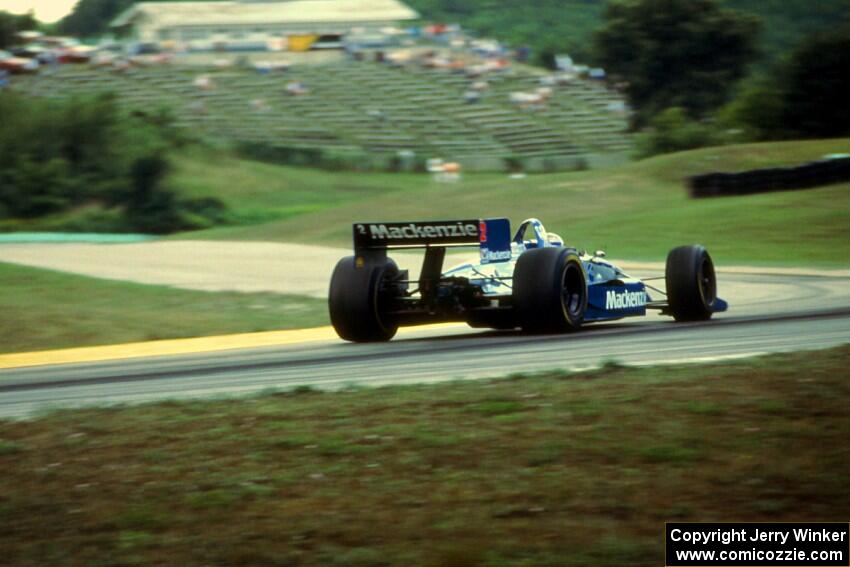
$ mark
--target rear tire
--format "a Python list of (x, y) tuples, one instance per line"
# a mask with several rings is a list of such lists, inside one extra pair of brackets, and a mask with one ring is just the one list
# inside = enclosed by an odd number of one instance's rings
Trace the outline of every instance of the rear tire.
[(534, 249), (524, 252), (519, 258), (515, 268), (513, 280), (513, 298), (518, 322), (524, 331), (538, 333), (557, 333), (577, 329), (582, 325), (588, 298), (586, 274), (576, 251), (570, 248), (553, 248)]
[(712, 259), (705, 248), (699, 245), (690, 245), (675, 248), (668, 254), (665, 273), (668, 301), (673, 318), (679, 322), (708, 320), (712, 316), (717, 295), (716, 290), (716, 277)]
[(331, 322), (338, 335), (345, 340), (355, 342), (380, 342), (390, 340), (397, 332), (398, 324), (386, 315), (387, 304), (393, 297), (392, 292), (386, 288), (386, 282), (398, 274), (398, 268), (392, 260), (387, 259), (382, 263), (367, 263), (358, 268), (354, 255), (340, 260), (335, 268), (331, 279), (329, 295), (329, 310)]

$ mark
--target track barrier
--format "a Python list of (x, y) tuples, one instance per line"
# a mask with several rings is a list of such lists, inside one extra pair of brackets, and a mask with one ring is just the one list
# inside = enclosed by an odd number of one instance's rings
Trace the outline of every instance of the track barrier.
[(850, 181), (850, 155), (827, 158), (792, 167), (764, 168), (735, 173), (725, 173), (717, 172), (688, 177), (688, 185), (691, 198), (700, 198), (743, 195), (779, 191), (806, 189), (837, 183)]

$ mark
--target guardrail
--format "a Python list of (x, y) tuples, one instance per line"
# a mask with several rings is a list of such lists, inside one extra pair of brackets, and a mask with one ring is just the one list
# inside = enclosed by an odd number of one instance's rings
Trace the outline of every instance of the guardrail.
[(815, 161), (792, 167), (766, 168), (734, 173), (717, 172), (688, 177), (688, 186), (691, 197), (698, 198), (744, 195), (778, 191), (806, 189), (842, 182), (850, 181), (850, 156), (844, 156)]

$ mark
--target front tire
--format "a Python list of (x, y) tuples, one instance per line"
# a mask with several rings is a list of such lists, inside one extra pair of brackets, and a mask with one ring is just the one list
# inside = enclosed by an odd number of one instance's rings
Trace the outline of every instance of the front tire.
[(524, 331), (538, 333), (557, 333), (578, 329), (582, 324), (587, 305), (588, 296), (586, 275), (582, 264), (575, 250), (570, 248), (553, 248), (531, 249), (520, 256), (515, 267), (513, 282), (513, 298), (518, 322)]
[(329, 295), (329, 310), (331, 322), (338, 335), (345, 340), (355, 342), (380, 342), (390, 340), (397, 332), (398, 324), (386, 314), (387, 307), (393, 296), (391, 288), (386, 284), (398, 274), (398, 268), (392, 260), (388, 259), (378, 263), (370, 262), (362, 263), (359, 267), (354, 255), (342, 259), (337, 263), (331, 279)]
[(690, 245), (675, 248), (668, 254), (665, 273), (668, 301), (671, 313), (677, 322), (696, 321), (704, 321), (711, 318), (717, 297), (716, 288), (716, 277), (713, 262), (706, 249), (699, 245)]

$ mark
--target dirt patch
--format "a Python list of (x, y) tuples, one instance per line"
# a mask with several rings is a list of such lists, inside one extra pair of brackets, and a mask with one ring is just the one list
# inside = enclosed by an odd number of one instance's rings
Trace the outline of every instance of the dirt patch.
[[(15, 263), (101, 278), (171, 286), (186, 289), (213, 291), (268, 292), (301, 295), (321, 298), (326, 297), (331, 274), (339, 258), (352, 254), (351, 250), (298, 244), (254, 242), (179, 241), (158, 241), (152, 242), (108, 245), (84, 243), (62, 244), (14, 244), (0, 245), (0, 261)], [(413, 253), (393, 256), (411, 266), (411, 275), (418, 274), (418, 256)], [(450, 262), (461, 260), (465, 255), (452, 255)]]

